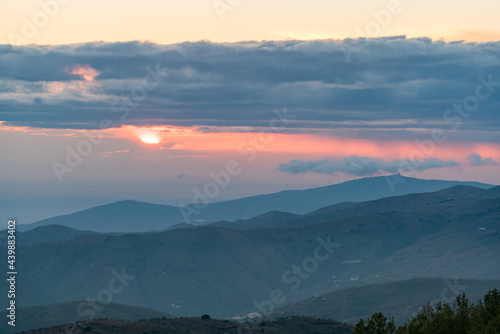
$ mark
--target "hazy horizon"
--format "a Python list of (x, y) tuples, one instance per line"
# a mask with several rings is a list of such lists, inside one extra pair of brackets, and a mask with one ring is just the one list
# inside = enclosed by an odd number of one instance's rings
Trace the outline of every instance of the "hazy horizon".
[[(55, 204), (51, 199), (40, 201), (40, 200), (29, 203), (17, 202), (3, 204), (11, 210), (15, 210), (15, 205), (18, 205), (22, 216), (18, 216), (19, 224), (29, 224), (46, 219), (69, 214), (100, 206), (128, 200), (153, 204), (175, 206), (192, 204), (193, 196), (185, 198), (164, 199), (162, 198), (120, 198), (122, 197), (101, 199), (92, 198), (76, 199), (72, 198)], [(296, 188), (291, 186), (282, 188), (274, 187), (270, 192), (258, 192), (241, 196), (230, 197), (226, 198), (222, 196), (217, 197), (211, 200), (210, 203), (222, 202), (254, 196), (271, 194), (291, 190), (305, 190), (329, 186), (355, 180), (363, 179), (364, 177), (348, 179), (337, 183), (321, 184), (314, 182), (305, 187), (304, 184)], [(445, 180), (450, 181), (479, 182), (474, 180)], [(497, 187), (500, 184), (490, 184)], [(25, 211), (28, 206), (30, 211)]]

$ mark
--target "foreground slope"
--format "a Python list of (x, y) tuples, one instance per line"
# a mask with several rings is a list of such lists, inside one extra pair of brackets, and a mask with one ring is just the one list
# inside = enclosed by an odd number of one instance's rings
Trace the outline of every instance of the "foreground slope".
[(360, 318), (368, 318), (372, 313), (382, 312), (389, 318), (394, 318), (396, 324), (400, 325), (407, 321), (411, 316), (415, 316), (419, 309), (427, 303), (434, 305), (439, 301), (443, 303), (453, 303), (457, 295), (465, 293), (471, 302), (475, 302), (491, 289), (500, 288), (500, 280), (467, 280), (455, 278), (431, 278), (427, 279), (414, 279), (397, 282), (359, 287), (335, 291), (310, 298), (279, 310), (276, 314), (277, 317), (296, 315), (312, 316), (322, 318), (331, 318), (344, 322), (354, 324), (358, 322)]
[[(23, 331), (60, 325), (80, 321), (88, 320), (88, 315), (90, 311), (95, 318), (104, 318), (129, 321), (165, 317), (170, 318), (171, 316), (160, 311), (138, 307), (111, 303), (99, 308), (93, 308), (85, 301), (75, 302), (42, 306), (36, 306), (17, 309), (16, 314), (17, 319), (15, 329), (9, 332)], [(2, 319), (6, 319), (7, 312), (5, 311), (1, 313)]]
[(74, 333), (116, 333), (139, 334), (149, 333), (180, 334), (231, 334), (254, 333), (283, 334), (309, 334), (313, 333), (320, 334), (324, 333), (333, 334), (349, 334), (353, 333), (353, 327), (349, 325), (344, 324), (330, 320), (325, 320), (303, 317), (295, 317), (262, 322), (241, 324), (233, 321), (193, 318), (169, 319), (164, 318), (140, 321), (130, 322), (111, 320), (97, 320), (88, 322), (37, 330), (29, 333), (37, 334)]

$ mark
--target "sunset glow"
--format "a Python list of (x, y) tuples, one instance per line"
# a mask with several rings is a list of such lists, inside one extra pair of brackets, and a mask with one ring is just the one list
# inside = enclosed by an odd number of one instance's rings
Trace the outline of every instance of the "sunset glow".
[(157, 137), (151, 136), (143, 136), (142, 138), (141, 136), (141, 141), (146, 144), (148, 144), (155, 145), (160, 143), (160, 141)]
[[(40, 198), (75, 198), (73, 204), (92, 199), (97, 204), (124, 197), (173, 204), (191, 199), (193, 189), (231, 161), (237, 161), (244, 169), (215, 200), (232, 199), (290, 187), (309, 187), (313, 184), (327, 185), (353, 179), (397, 173), (416, 178), (458, 180), (500, 184), (499, 94), (500, 74), (496, 72), (500, 52), (498, 22), (499, 2), (488, 0), (472, 4), (464, 0), (449, 2), (399, 0), (395, 1), (230, 1), (226, 0), (178, 2), (145, 0), (141, 2), (126, 0), (72, 2), (55, 0), (29, 3), (17, 2), (0, 4), (0, 11), (7, 13), (2, 21), (0, 43), (5, 43), (0, 54), (0, 129), (4, 193), (18, 192), (11, 198), (19, 203), (31, 195)], [(418, 165), (413, 169), (400, 169), (404, 163)]]
[(211, 154), (239, 154), (243, 156), (249, 152), (265, 152), (277, 154), (296, 154), (303, 159), (313, 160), (323, 158), (338, 160), (354, 154), (361, 157), (371, 157), (387, 161), (398, 159), (408, 159), (415, 160), (433, 158), (444, 160), (454, 160), (466, 163), (469, 154), (473, 152), (500, 162), (500, 144), (476, 142), (466, 143), (447, 142), (425, 148), (414, 141), (396, 140), (398, 141), (372, 140), (339, 137), (334, 135), (324, 135), (281, 133), (245, 132), (204, 132), (194, 127), (159, 126), (149, 127), (125, 126), (103, 130), (41, 129), (31, 129), (27, 127), (8, 126), (0, 121), (0, 133), (21, 132), (29, 136), (62, 137), (87, 138), (91, 136), (96, 141), (101, 137), (117, 140), (123, 140), (127, 143), (139, 140), (141, 143), (154, 146), (159, 145), (157, 149), (186, 152), (185, 155), (193, 155), (187, 152), (211, 152)]

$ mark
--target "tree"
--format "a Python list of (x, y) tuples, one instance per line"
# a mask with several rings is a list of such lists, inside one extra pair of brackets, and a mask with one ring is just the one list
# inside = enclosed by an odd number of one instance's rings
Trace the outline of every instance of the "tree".
[(500, 334), (500, 292), (496, 289), (492, 289), (484, 296), (484, 300), (479, 300), (477, 304), (470, 304), (465, 294), (457, 296), (453, 306), (439, 302), (434, 309), (430, 304), (426, 304), (414, 318), (412, 318), (403, 325), (395, 328), (393, 319), (389, 320), (381, 313), (374, 313), (369, 320), (365, 320), (361, 319), (355, 326), (354, 334)]
[(395, 334), (396, 329), (394, 323), (394, 319), (389, 320), (381, 313), (376, 313), (371, 316), (371, 318), (366, 322), (362, 319), (356, 324), (355, 329), (353, 334)]

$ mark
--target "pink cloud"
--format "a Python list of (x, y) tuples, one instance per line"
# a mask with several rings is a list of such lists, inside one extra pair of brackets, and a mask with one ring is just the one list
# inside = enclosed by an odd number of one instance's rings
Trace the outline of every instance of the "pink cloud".
[(67, 72), (73, 75), (77, 75), (81, 76), (84, 80), (89, 81), (94, 81), (95, 77), (96, 77), (101, 73), (89, 65), (75, 65), (74, 67), (65, 69)]

